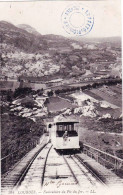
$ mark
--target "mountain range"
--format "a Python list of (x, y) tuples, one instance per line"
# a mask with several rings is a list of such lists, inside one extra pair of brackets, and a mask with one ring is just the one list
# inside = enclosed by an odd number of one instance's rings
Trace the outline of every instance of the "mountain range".
[(5, 21), (0, 21), (0, 34), (1, 54), (0, 54), (2, 69), (2, 75), (10, 77), (17, 77), (21, 75), (25, 75), (35, 77), (42, 77), (47, 76), (55, 78), (56, 77), (64, 77), (81, 76), (85, 74), (89, 69), (93, 74), (92, 66), (99, 67), (99, 70), (103, 69), (104, 70), (111, 69), (111, 67), (116, 67), (119, 62), (121, 58), (121, 42), (119, 37), (115, 37), (115, 42), (113, 38), (96, 39), (86, 39), (82, 37), (74, 37), (68, 38), (58, 35), (51, 35), (53, 34), (46, 35), (42, 35), (38, 32), (32, 27), (26, 24), (21, 24), (17, 26)]

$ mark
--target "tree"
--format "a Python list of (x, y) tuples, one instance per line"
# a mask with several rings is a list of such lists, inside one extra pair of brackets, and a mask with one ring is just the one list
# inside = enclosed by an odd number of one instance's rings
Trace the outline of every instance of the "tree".
[(5, 76), (4, 79), (6, 82), (8, 80), (8, 76)]
[(18, 97), (22, 95), (24, 95), (24, 96), (29, 94), (32, 93), (32, 89), (27, 87), (23, 88), (19, 88), (15, 89), (14, 96), (14, 98)]
[(38, 95), (41, 96), (43, 95), (43, 87), (42, 89), (38, 89), (37, 92)]
[(52, 90), (50, 91), (47, 92), (48, 97), (53, 96), (53, 91)]
[(59, 88), (58, 90), (55, 90), (55, 94), (57, 94), (57, 96), (60, 92)]
[(12, 102), (13, 94), (12, 90), (11, 89), (7, 91), (7, 101)]

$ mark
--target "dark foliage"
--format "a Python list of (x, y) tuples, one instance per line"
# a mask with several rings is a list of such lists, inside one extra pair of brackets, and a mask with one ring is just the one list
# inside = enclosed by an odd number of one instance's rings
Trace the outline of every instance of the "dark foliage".
[(85, 86), (79, 87), (71, 87), (71, 86), (68, 88), (58, 89), (54, 92), (57, 94), (69, 92), (73, 92), (77, 90), (81, 90), (79, 89), (84, 90), (88, 89), (86, 90), (88, 90), (92, 88), (95, 88), (100, 87), (104, 85), (112, 85), (121, 84), (122, 82), (122, 80), (118, 78), (116, 79), (110, 78), (110, 79), (104, 81), (96, 82), (92, 83), (94, 84), (85, 84)]
[(41, 96), (43, 95), (43, 87), (42, 89), (38, 89), (37, 92), (38, 95)]
[(32, 90), (33, 89), (29, 88), (25, 87), (27, 88), (17, 88), (15, 91), (13, 96), (15, 97), (13, 98), (16, 98), (22, 95), (24, 95), (25, 96), (30, 94), (31, 92), (32, 94)]
[(47, 94), (49, 97), (52, 96), (53, 96), (53, 91), (49, 91)]

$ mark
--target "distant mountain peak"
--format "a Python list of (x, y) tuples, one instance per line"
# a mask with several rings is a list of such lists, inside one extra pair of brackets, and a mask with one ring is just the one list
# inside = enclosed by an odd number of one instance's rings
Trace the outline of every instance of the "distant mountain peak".
[(15, 27), (13, 24), (7, 21), (2, 20), (1, 22), (0, 20), (0, 25), (1, 25), (8, 28), (13, 27)]
[(11, 24), (11, 23), (3, 20), (1, 21), (0, 22), (6, 24)]
[(28, 32), (35, 35), (42, 35), (37, 31), (35, 31), (37, 30), (29, 25), (25, 24), (20, 24), (18, 25), (17, 26), (17, 27), (27, 31)]

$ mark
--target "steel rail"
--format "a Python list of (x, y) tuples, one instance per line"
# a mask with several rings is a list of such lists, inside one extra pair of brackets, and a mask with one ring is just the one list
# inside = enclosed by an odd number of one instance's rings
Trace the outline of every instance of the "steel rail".
[(49, 153), (52, 147), (52, 144), (48, 151), (46, 156), (43, 168), (43, 170), (41, 182), (41, 187), (43, 187), (44, 179), (45, 175), (46, 165)]
[(87, 165), (83, 162), (83, 158), (82, 160), (81, 157), (77, 155), (75, 155), (75, 158), (78, 159), (81, 164), (90, 172), (95, 179), (105, 186), (107, 186), (105, 182), (102, 180), (104, 179), (102, 179), (95, 173), (94, 172), (94, 171), (90, 169), (88, 165)]
[(39, 152), (36, 152), (36, 153), (33, 157), (28, 164), (24, 169), (18, 180), (16, 181), (14, 189), (15, 188), (16, 189), (20, 186), (26, 175), (34, 161), (40, 152), (47, 146), (49, 142), (45, 144), (37, 151)]
[(80, 186), (79, 182), (71, 167), (65, 157), (66, 156), (63, 156), (64, 160), (68, 167), (74, 178), (76, 183)]
[[(86, 172), (82, 170), (81, 166), (77, 163), (73, 157), (74, 156), (70, 156), (71, 158), (79, 168), (81, 171), (87, 178), (90, 182), (91, 184), (95, 185), (95, 184), (90, 178)], [(76, 158), (75, 155), (74, 157)], [(84, 167), (85, 167), (85, 166), (84, 165)]]

